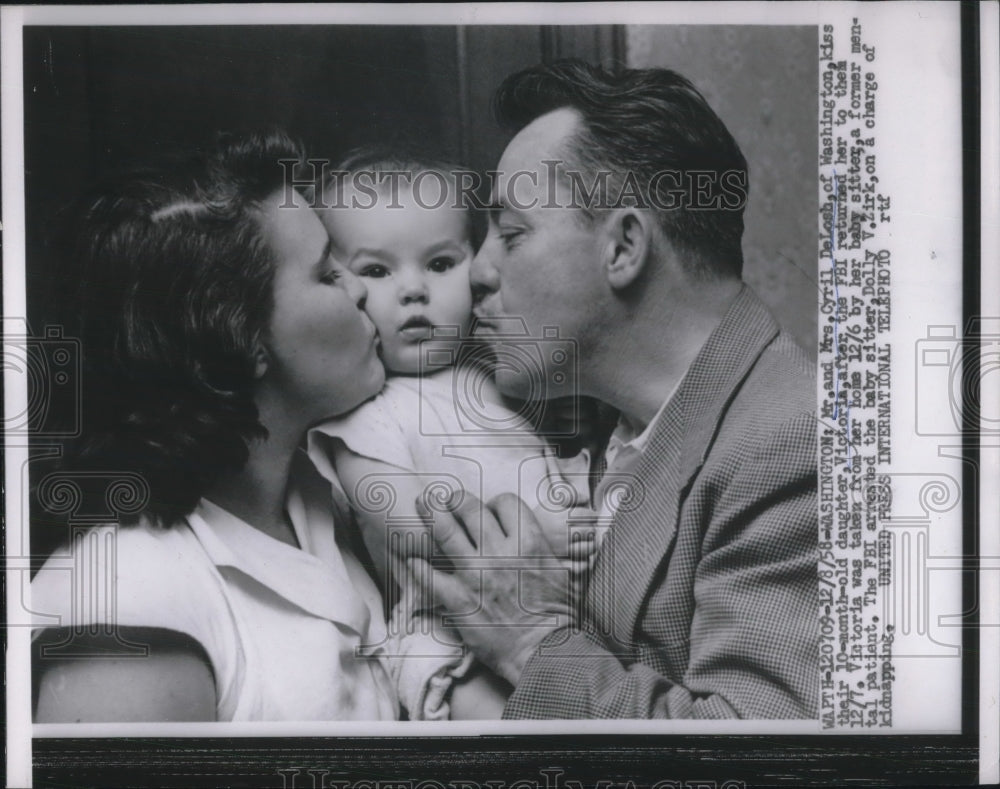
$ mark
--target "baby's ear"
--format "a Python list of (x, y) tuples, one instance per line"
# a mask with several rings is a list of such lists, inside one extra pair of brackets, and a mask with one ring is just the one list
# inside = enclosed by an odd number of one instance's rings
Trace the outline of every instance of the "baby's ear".
[(605, 271), (609, 283), (614, 290), (621, 290), (630, 286), (639, 276), (647, 264), (652, 246), (655, 219), (649, 212), (634, 208), (622, 208), (611, 210), (605, 219)]

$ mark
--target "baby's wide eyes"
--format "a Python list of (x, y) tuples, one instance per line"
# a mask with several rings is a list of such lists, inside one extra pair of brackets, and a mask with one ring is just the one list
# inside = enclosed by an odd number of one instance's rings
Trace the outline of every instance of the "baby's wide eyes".
[(455, 266), (458, 261), (451, 257), (443, 256), (438, 256), (429, 261), (427, 265), (429, 270), (436, 273), (442, 273), (449, 270)]
[[(430, 259), (426, 264), (426, 269), (433, 273), (444, 273), (452, 269), (461, 262), (456, 256), (442, 255)], [(393, 273), (388, 266), (376, 263), (369, 263), (356, 268), (357, 276), (376, 279), (390, 277)]]
[(381, 278), (387, 276), (389, 272), (385, 266), (378, 264), (369, 264), (361, 267), (358, 271), (358, 276), (362, 277), (377, 278)]

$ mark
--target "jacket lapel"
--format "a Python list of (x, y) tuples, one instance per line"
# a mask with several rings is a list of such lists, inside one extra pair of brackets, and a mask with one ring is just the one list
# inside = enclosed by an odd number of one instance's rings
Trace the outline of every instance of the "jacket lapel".
[(764, 349), (778, 333), (778, 326), (760, 300), (745, 285), (697, 356), (654, 428), (635, 475), (630, 497), (619, 508), (600, 553), (589, 588), (588, 602), (595, 624), (617, 644), (636, 644), (635, 629), (640, 611), (658, 567), (668, 558), (673, 545), (685, 489), (704, 461), (728, 404)]

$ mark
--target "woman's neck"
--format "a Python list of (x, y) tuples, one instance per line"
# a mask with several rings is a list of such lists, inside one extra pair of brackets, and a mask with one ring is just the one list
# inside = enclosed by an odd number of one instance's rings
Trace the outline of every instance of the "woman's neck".
[(240, 471), (226, 475), (216, 482), (205, 497), (252, 526), (280, 541), (298, 547), (298, 542), (285, 508), (288, 484), (293, 457), (300, 442), (303, 430), (279, 426), (280, 420), (268, 420), (262, 412), (262, 422), (268, 429), (268, 437), (250, 443), (248, 461)]

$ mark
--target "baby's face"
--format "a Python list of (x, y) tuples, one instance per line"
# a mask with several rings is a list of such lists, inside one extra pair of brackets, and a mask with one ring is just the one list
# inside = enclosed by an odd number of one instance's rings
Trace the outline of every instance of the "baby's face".
[[(459, 338), (466, 337), (471, 317), (472, 300), (469, 271), (472, 255), (464, 212), (447, 202), (440, 208), (427, 208), (417, 203), (409, 189), (403, 185), (394, 203), (390, 193), (380, 191), (376, 200), (366, 193), (357, 193), (357, 202), (363, 206), (375, 203), (371, 208), (358, 207), (322, 209), (319, 214), (333, 241), (332, 253), (365, 283), (369, 292), (364, 307), (380, 333), (383, 363), (389, 371), (407, 374), (424, 373), (450, 365), (457, 356)], [(429, 341), (433, 328), (453, 328), (454, 338)], [(342, 204), (352, 206), (352, 187), (346, 187)]]

